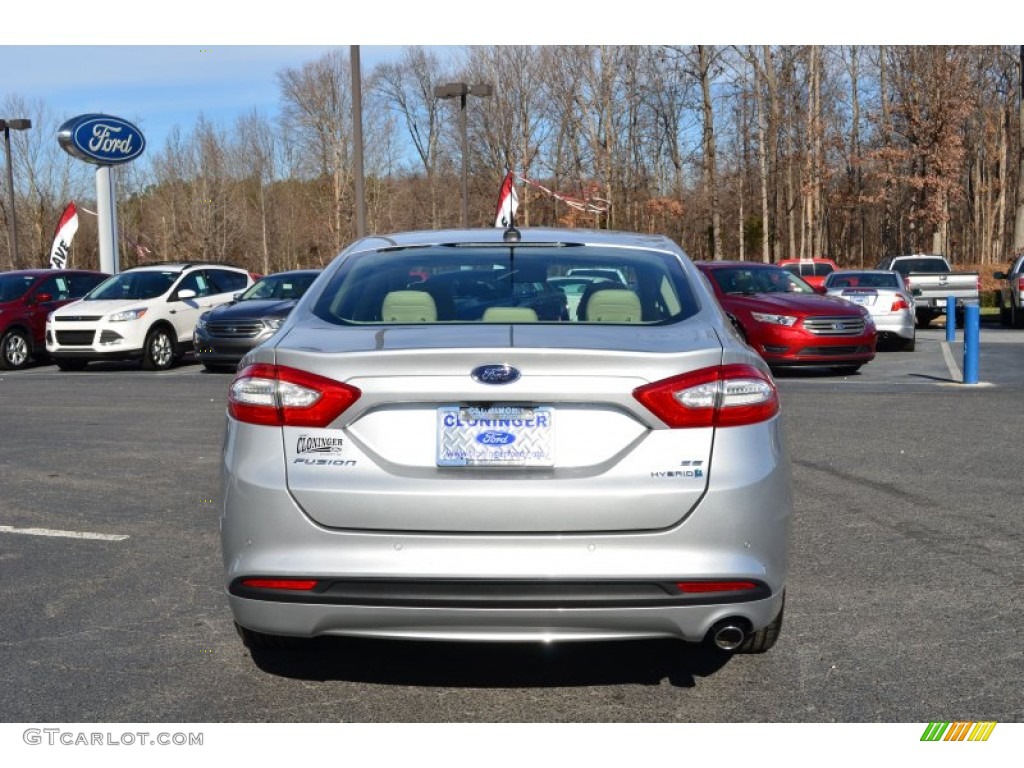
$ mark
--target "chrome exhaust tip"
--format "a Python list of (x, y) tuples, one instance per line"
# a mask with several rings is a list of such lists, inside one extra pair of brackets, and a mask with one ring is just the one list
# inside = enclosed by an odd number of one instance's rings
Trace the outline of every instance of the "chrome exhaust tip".
[(742, 645), (747, 635), (746, 630), (741, 626), (735, 623), (725, 622), (712, 631), (712, 640), (714, 644), (718, 649), (726, 651), (734, 651)]

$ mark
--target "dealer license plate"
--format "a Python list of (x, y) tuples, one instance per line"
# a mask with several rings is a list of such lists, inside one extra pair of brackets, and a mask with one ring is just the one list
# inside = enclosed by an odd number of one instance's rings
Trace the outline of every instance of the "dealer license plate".
[(877, 293), (844, 293), (843, 298), (857, 304), (864, 306), (873, 306), (877, 297)]
[(544, 467), (554, 465), (554, 411), (549, 407), (528, 407), (505, 405), (494, 405), (486, 407), (462, 406), (442, 406), (437, 411), (437, 465), (451, 467), (478, 466)]

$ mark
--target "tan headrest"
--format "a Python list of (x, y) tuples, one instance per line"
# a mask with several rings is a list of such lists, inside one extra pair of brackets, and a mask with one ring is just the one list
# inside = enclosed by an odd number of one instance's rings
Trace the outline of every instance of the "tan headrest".
[(607, 289), (598, 291), (591, 296), (586, 308), (587, 320), (593, 322), (627, 323), (641, 322), (641, 304), (639, 298), (634, 292), (624, 289)]
[(437, 312), (435, 302), (431, 295), (423, 291), (411, 290), (390, 291), (384, 298), (381, 309), (381, 318), (383, 322), (404, 323), (435, 322), (437, 318)]

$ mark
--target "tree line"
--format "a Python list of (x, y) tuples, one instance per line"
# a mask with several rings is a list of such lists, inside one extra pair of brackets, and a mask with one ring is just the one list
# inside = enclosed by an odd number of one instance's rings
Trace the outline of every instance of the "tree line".
[[(872, 266), (881, 256), (915, 252), (943, 253), (957, 264), (999, 264), (1024, 247), (1020, 48), (999, 46), (470, 46), (445, 59), (429, 48), (405, 47), (398, 58), (361, 73), (367, 231), (373, 233), (460, 225), (462, 149), (457, 99), (437, 99), (434, 86), (452, 81), (493, 85), (491, 96), (466, 98), (470, 226), (492, 226), (498, 190), (507, 168), (518, 174), (519, 226), (572, 226), (666, 234), (696, 259), (737, 258), (771, 262), (790, 257), (830, 256), (846, 266)], [(278, 72), (279, 110), (272, 117), (253, 110), (225, 126), (200, 117), (192, 127), (175, 127), (162, 147), (148, 147), (144, 159), (116, 168), (121, 266), (181, 259), (235, 263), (260, 273), (324, 265), (355, 237), (353, 94), (348, 47)], [(67, 117), (24, 95), (8, 95), (4, 112), (31, 117), (34, 129), (11, 132), (18, 221), (18, 261), (6, 246), (10, 220), (6, 194), (0, 207), (0, 269), (45, 266), (56, 220), (70, 198), (89, 209), (94, 192), (91, 168), (65, 155), (55, 140), (57, 128)], [(71, 255), (72, 267), (99, 265), (94, 216), (82, 215)]]

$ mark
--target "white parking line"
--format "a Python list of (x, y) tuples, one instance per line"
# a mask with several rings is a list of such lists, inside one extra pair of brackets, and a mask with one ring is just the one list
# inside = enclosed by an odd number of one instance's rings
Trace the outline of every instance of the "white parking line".
[(128, 535), (105, 534), (99, 533), (71, 531), (37, 528), (15, 528), (11, 526), (4, 526), (0, 525), (0, 533), (9, 533), (40, 536), (73, 538), (80, 539), (111, 541), (120, 541), (128, 539)]

